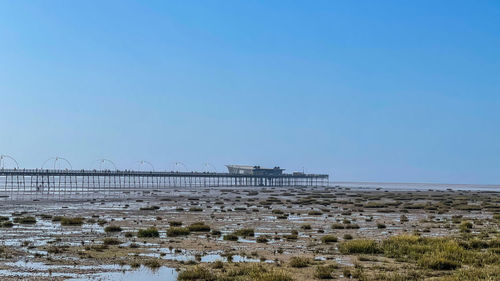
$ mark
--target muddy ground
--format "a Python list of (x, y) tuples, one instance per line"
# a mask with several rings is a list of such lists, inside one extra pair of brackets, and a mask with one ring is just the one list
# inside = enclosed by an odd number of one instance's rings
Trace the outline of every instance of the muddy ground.
[[(101, 279), (106, 277), (101, 273), (127, 271), (147, 267), (156, 269), (164, 266), (181, 271), (196, 264), (209, 265), (216, 261), (231, 262), (265, 263), (267, 267), (284, 269), (296, 280), (319, 280), (314, 271), (316, 266), (332, 265), (331, 279), (363, 279), (348, 272), (360, 267), (373, 271), (379, 270), (397, 272), (405, 268), (425, 271), (421, 267), (380, 254), (375, 256), (352, 254), (339, 251), (339, 245), (349, 240), (366, 239), (382, 241), (396, 235), (409, 234), (427, 237), (463, 237), (462, 221), (470, 221), (473, 225), (468, 235), (487, 235), (486, 240), (498, 239), (499, 223), (493, 216), (500, 211), (500, 193), (475, 191), (404, 191), (346, 188), (300, 188), (296, 187), (264, 188), (213, 188), (203, 189), (173, 189), (145, 194), (138, 193), (116, 200), (112, 198), (71, 201), (41, 201), (21, 202), (3, 201), (0, 207), (0, 245), (0, 280), (32, 280)], [(187, 227), (199, 221), (210, 227), (178, 236), (166, 235), (171, 223)], [(138, 231), (152, 227), (158, 229), (159, 237), (138, 237)], [(310, 262), (304, 267), (291, 266), (291, 257), (305, 257)], [(63, 219), (83, 218), (82, 224), (62, 225)], [(449, 271), (435, 271), (439, 273), (425, 273), (427, 277), (451, 275)], [(332, 234), (338, 240), (329, 242), (321, 239)], [(253, 235), (234, 232), (243, 229), (253, 230)], [(106, 232), (108, 226), (118, 226), (120, 231)], [(232, 238), (231, 233), (237, 234), (236, 241), (226, 240)]]

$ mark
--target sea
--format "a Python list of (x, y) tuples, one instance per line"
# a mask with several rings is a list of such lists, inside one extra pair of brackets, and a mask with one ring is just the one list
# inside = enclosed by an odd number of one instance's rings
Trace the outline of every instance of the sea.
[(431, 183), (416, 183), (376, 182), (342, 182), (331, 182), (330, 186), (346, 187), (353, 188), (357, 188), (376, 189), (378, 188), (386, 190), (445, 190), (468, 191), (485, 191), (500, 192), (500, 185), (476, 184), (453, 184)]

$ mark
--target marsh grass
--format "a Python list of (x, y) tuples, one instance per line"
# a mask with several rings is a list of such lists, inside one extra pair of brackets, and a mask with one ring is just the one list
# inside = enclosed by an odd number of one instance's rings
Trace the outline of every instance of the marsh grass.
[(238, 240), (238, 236), (233, 234), (227, 234), (223, 236), (223, 240), (230, 241), (236, 241)]
[(15, 217), (13, 221), (15, 222), (13, 223), (26, 224), (36, 224), (37, 221), (35, 217), (27, 216), (29, 217)]
[(158, 210), (161, 208), (158, 206), (149, 206), (145, 207), (142, 207), (138, 210), (145, 211), (151, 211)]
[(269, 241), (266, 237), (262, 236), (258, 236), (260, 237), (257, 237), (256, 242), (259, 243), (268, 243)]
[(422, 267), (428, 268), (434, 270), (453, 270), (461, 266), (460, 263), (454, 260), (450, 259), (450, 257), (445, 252), (441, 252), (436, 255), (433, 253), (427, 254), (418, 259), (418, 264)]
[(332, 235), (326, 235), (322, 237), (321, 236), (321, 241), (326, 244), (327, 243), (334, 243), (338, 241), (338, 238), (336, 236)]
[(169, 221), (169, 223), (168, 221), (169, 225), (175, 227), (182, 226), (182, 222), (180, 221)]
[(344, 225), (345, 229), (358, 229), (361, 227), (357, 224), (349, 223), (345, 224)]
[(252, 237), (256, 234), (254, 234), (254, 229), (250, 228), (242, 228), (244, 229), (240, 229), (233, 232), (233, 235), (244, 237)]
[(338, 223), (335, 223), (331, 225), (331, 228), (334, 229), (343, 229), (346, 227), (342, 224)]
[(104, 231), (108, 233), (115, 232), (121, 232), (122, 230), (123, 229), (119, 226), (113, 225), (111, 225), (106, 227), (105, 226)]
[(81, 217), (60, 217), (59, 220), (61, 225), (66, 226), (80, 226), (84, 223), (84, 219)]
[(172, 237), (185, 236), (190, 234), (190, 230), (189, 228), (181, 227), (171, 227), (167, 229), (167, 235), (168, 237)]
[(460, 224), (459, 228), (461, 232), (466, 233), (472, 232), (471, 231), (473, 227), (473, 226), (472, 222), (468, 221), (462, 221)]
[(104, 238), (103, 243), (105, 245), (117, 245), (121, 244), (121, 241), (116, 238)]
[(185, 280), (205, 280), (209, 281), (216, 280), (216, 275), (211, 272), (210, 271), (210, 270), (204, 267), (200, 266), (196, 266), (196, 267), (186, 269), (186, 270), (180, 272), (178, 276), (178, 280), (180, 281)]
[(381, 250), (379, 246), (374, 240), (363, 239), (359, 239), (357, 240), (353, 240), (344, 242), (340, 244), (339, 249), (342, 254), (376, 254), (381, 253)]
[(203, 222), (195, 222), (188, 227), (189, 231), (198, 232), (209, 232), (211, 228)]
[(441, 278), (440, 281), (485, 281), (500, 280), (500, 266), (486, 266), (479, 268), (466, 268), (455, 271), (452, 275)]
[(310, 224), (303, 224), (302, 226), (301, 224), (301, 229), (304, 230), (311, 230), (312, 228)]
[(334, 271), (339, 267), (335, 265), (320, 265), (316, 267), (314, 273), (314, 277), (320, 279), (333, 279), (333, 275)]
[(140, 238), (152, 238), (159, 237), (159, 233), (157, 228), (153, 227), (150, 227), (146, 229), (140, 229), (138, 232), (137, 236)]
[(353, 238), (353, 236), (352, 235), (347, 233), (348, 234), (344, 234), (343, 237), (344, 240), (352, 240)]
[(148, 259), (150, 260), (146, 260), (143, 264), (145, 266), (151, 269), (153, 269), (153, 270), (158, 268), (161, 267), (161, 264), (159, 260), (155, 259)]
[[(472, 250), (475, 247), (472, 247), (464, 241), (459, 241), (448, 238), (441, 238), (421, 237), (414, 235), (401, 235), (394, 236), (382, 242), (383, 253), (386, 257), (395, 258), (399, 260), (412, 262), (417, 260), (417, 264), (421, 267), (436, 270), (452, 270), (460, 267), (465, 264), (473, 266), (482, 266), (492, 264), (500, 265), (500, 256), (490, 251), (481, 251), (481, 248), (488, 247), (493, 244), (487, 243), (480, 243), (474, 238), (472, 244), (480, 244), (479, 250)], [(471, 250), (464, 249), (464, 245), (471, 248)]]
[(1, 228), (10, 228), (14, 226), (14, 224), (10, 221), (3, 221), (5, 222), (1, 222), (0, 225)]
[(296, 234), (291, 234), (287, 235), (283, 235), (283, 238), (289, 241), (293, 241), (298, 239), (298, 235)]
[(301, 268), (308, 267), (312, 262), (313, 261), (309, 258), (303, 257), (292, 257), (291, 259), (290, 257), (289, 265), (292, 267), (297, 268)]
[(184, 270), (179, 273), (178, 278), (179, 281), (192, 281), (196, 280), (201, 281), (227, 281), (231, 280), (252, 281), (293, 281), (294, 279), (287, 273), (285, 271), (272, 268), (259, 264), (233, 264), (230, 266), (225, 266), (220, 264), (217, 266), (212, 266), (212, 268), (208, 268), (204, 266), (198, 265)]

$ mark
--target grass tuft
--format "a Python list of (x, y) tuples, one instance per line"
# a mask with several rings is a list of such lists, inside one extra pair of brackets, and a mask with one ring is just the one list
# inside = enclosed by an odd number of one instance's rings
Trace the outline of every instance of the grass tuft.
[(154, 227), (149, 227), (151, 228), (144, 229), (140, 229), (138, 232), (137, 236), (140, 238), (152, 238), (159, 237), (159, 233), (157, 229)]

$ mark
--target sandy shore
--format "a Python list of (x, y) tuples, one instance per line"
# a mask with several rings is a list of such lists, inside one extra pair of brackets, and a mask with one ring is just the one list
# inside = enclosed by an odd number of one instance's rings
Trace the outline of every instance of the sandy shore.
[[(492, 215), (499, 212), (500, 193), (475, 191), (394, 191), (347, 188), (221, 188), (156, 191), (146, 197), (99, 200), (15, 202), (7, 201), (0, 207), (0, 214), (5, 222), (13, 222), (13, 227), (5, 226), (0, 228), (0, 242), (2, 246), (0, 265), (1, 280), (61, 280), (79, 277), (94, 278), (100, 273), (132, 270), (141, 265), (152, 267), (165, 266), (182, 270), (196, 264), (209, 265), (218, 260), (236, 262), (265, 263), (267, 267), (286, 268), (296, 280), (317, 280), (314, 271), (317, 266), (332, 264), (337, 268), (331, 272), (336, 279), (347, 279), (345, 269), (354, 269), (358, 266), (366, 267), (367, 274), (375, 272), (377, 266), (398, 272), (397, 263), (411, 268), (411, 263), (398, 261), (380, 254), (374, 259), (363, 260), (356, 254), (343, 253), (338, 248), (342, 243), (363, 238), (380, 242), (397, 235), (414, 234), (423, 237), (457, 237), (461, 235), (460, 222), (467, 221), (474, 223), (470, 234), (488, 233), (493, 240), (498, 232), (498, 222)], [(186, 236), (166, 235), (172, 224), (183, 224), (177, 227), (187, 227), (199, 221), (211, 229), (193, 229)], [(309, 259), (310, 265), (303, 268), (290, 267), (290, 258), (298, 256)], [(137, 231), (152, 227), (158, 229), (159, 237), (138, 237)], [(81, 225), (62, 225), (61, 218), (84, 218)], [(238, 230), (251, 229), (254, 235), (238, 235)], [(328, 235), (335, 236), (338, 240), (328, 243), (322, 238)], [(108, 226), (118, 226), (120, 231), (106, 232)], [(33, 216), (37, 222), (22, 220)], [(437, 276), (447, 276), (453, 273), (447, 271)]]

